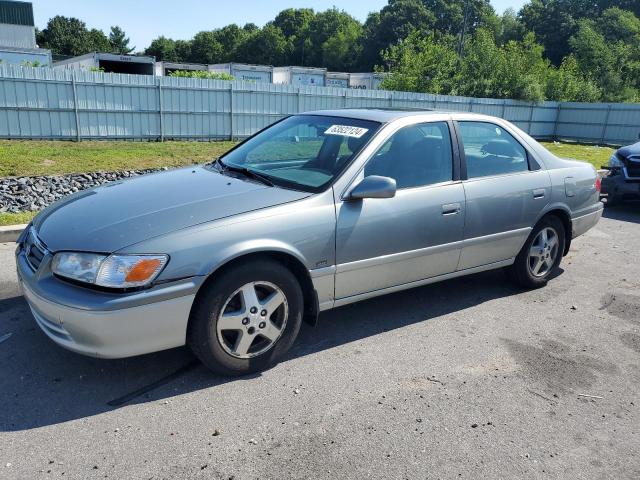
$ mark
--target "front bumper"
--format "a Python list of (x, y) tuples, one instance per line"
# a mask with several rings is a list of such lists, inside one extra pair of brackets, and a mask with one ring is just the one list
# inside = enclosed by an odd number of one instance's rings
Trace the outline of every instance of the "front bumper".
[(602, 188), (601, 193), (609, 198), (613, 198), (617, 200), (640, 200), (640, 179), (628, 179), (621, 172), (613, 175), (609, 175), (602, 178)]
[(35, 272), (28, 263), (23, 252), (19, 250), (16, 257), (18, 278), (23, 292), (38, 325), (47, 336), (60, 346), (78, 353), (101, 358), (123, 358), (181, 346), (185, 344), (188, 319), (195, 294), (201, 282), (200, 277), (170, 283), (147, 290), (125, 294), (102, 292), (69, 284), (54, 277), (49, 268), (51, 259), (46, 257)]

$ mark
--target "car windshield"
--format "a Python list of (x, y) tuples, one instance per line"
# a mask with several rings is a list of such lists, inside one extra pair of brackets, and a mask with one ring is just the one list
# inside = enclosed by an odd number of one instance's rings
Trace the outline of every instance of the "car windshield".
[(322, 191), (338, 176), (380, 127), (380, 123), (369, 121), (339, 117), (311, 115), (296, 115), (285, 119), (255, 135), (219, 159), (221, 165), (230, 169), (240, 169), (254, 176), (260, 176), (277, 186), (312, 192)]

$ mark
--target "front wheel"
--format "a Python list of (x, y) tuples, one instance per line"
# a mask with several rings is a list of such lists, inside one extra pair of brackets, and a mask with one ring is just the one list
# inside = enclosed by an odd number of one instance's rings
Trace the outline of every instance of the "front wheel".
[(238, 265), (218, 276), (199, 293), (193, 307), (188, 330), (188, 344), (196, 356), (212, 371), (225, 375), (240, 375), (263, 370), (277, 363), (287, 352), (295, 340), (301, 326), (303, 311), (303, 295), (297, 279), (287, 268), (276, 262), (268, 260), (257, 260)]
[(510, 278), (523, 288), (538, 288), (546, 285), (549, 279), (557, 270), (561, 261), (565, 246), (565, 230), (561, 220), (554, 216), (547, 216), (540, 220), (535, 227), (516, 258), (514, 263), (508, 270)]

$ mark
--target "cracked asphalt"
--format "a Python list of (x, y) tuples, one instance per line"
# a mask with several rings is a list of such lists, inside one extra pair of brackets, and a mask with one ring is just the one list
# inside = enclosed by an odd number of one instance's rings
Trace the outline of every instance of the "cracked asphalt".
[(0, 244), (0, 479), (70, 478), (185, 479), (363, 479), (507, 478), (640, 479), (640, 208), (636, 205), (607, 210), (598, 226), (574, 242), (560, 274), (543, 289), (524, 292), (511, 286), (501, 272), (489, 272), (374, 299), (322, 314), (318, 328), (304, 327), (289, 357), (273, 369), (252, 377), (228, 379), (209, 374), (184, 348), (118, 361), (86, 358), (56, 347), (36, 326), (16, 285), (12, 244)]

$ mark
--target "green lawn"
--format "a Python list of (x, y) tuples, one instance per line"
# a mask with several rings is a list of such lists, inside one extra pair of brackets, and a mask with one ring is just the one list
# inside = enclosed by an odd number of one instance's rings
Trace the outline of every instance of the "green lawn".
[(218, 157), (233, 146), (236, 142), (136, 142), (114, 141), (85, 141), (81, 142), (59, 141), (38, 141), (0, 140), (0, 177), (61, 174), (97, 171), (110, 171), (155, 168), (166, 166), (171, 167), (206, 162)]
[(33, 217), (38, 212), (22, 212), (20, 213), (0, 213), (0, 226), (12, 225), (27, 224)]
[[(0, 144), (0, 177), (11, 176), (43, 175), (98, 171), (109, 171), (177, 166), (205, 162), (218, 157), (233, 146), (235, 142), (127, 142), (93, 141), (74, 142), (58, 141), (20, 141), (2, 140)], [(598, 168), (606, 164), (614, 149), (606, 147), (590, 146), (565, 143), (543, 142), (544, 146), (558, 156), (586, 161)], [(27, 223), (35, 213), (27, 212), (18, 214), (0, 213), (0, 225), (7, 225)]]
[(570, 158), (585, 161), (590, 163), (597, 169), (601, 169), (602, 165), (607, 165), (608, 161), (615, 149), (613, 148), (588, 145), (584, 145), (565, 143), (541, 142), (546, 148), (556, 155), (563, 158)]

